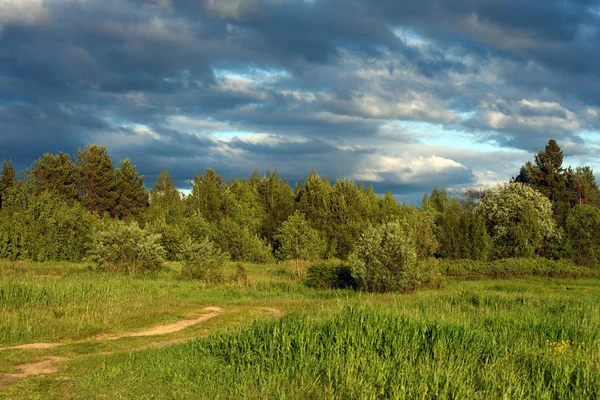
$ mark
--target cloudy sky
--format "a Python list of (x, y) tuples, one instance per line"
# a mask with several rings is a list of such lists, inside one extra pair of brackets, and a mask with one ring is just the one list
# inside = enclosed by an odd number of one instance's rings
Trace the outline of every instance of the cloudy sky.
[(373, 184), (379, 193), (391, 188), (399, 200), (415, 201), (435, 186), (454, 190), (491, 184), (508, 179), (553, 137), (565, 150), (567, 164), (587, 164), (600, 172), (600, 2), (583, 0), (405, 0), (0, 0), (0, 159), (9, 158), (21, 169), (46, 152), (73, 152), (89, 143), (104, 144), (115, 159), (130, 157), (151, 186), (159, 170), (166, 166), (181, 188), (187, 188), (192, 175), (210, 166), (226, 177), (249, 175), (254, 170), (276, 169), (293, 183), (314, 169), (333, 178), (342, 177)]

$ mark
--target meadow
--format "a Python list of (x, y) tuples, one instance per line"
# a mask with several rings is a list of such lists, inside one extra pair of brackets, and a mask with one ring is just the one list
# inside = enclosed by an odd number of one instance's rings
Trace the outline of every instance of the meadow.
[[(226, 267), (224, 283), (212, 285), (193, 280), (179, 280), (179, 264), (171, 263), (164, 271), (133, 276), (99, 273), (82, 264), (0, 262), (0, 374), (19, 374), (19, 367), (47, 360), (56, 364), (52, 373), (30, 376), (3, 383), (0, 375), (0, 398), (14, 399), (127, 398), (177, 399), (216, 398), (470, 398), (590, 399), (600, 397), (600, 282), (599, 278), (565, 279), (538, 277), (498, 280), (442, 279), (438, 285), (408, 294), (372, 294), (347, 290), (320, 290), (309, 288), (294, 278), (294, 266), (244, 264), (248, 276), (239, 273), (233, 263)], [(212, 318), (164, 335), (111, 337), (118, 334), (195, 318), (204, 314), (206, 307), (219, 307)], [(5, 349), (31, 343), (61, 344), (57, 347)]]

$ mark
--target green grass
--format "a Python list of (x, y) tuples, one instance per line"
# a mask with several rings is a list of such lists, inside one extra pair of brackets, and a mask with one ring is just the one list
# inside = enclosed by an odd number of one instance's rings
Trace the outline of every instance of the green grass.
[[(7, 372), (16, 365), (50, 355), (68, 357), (56, 374), (25, 379), (0, 391), (0, 398), (22, 399), (49, 398), (143, 398), (166, 399), (227, 398), (466, 398), (600, 399), (600, 279), (569, 280), (537, 277), (509, 280), (445, 281), (438, 289), (424, 289), (408, 295), (395, 294), (373, 295), (349, 291), (313, 290), (294, 281), (290, 272), (280, 266), (246, 265), (250, 280), (245, 287), (231, 280), (217, 287), (177, 279), (177, 264), (159, 274), (136, 277), (100, 274), (79, 265), (42, 266), (28, 263), (17, 268), (4, 268), (0, 276), (0, 344), (5, 345), (43, 341), (63, 341), (68, 346), (44, 350), (13, 350), (0, 352), (0, 372)], [(89, 340), (98, 333), (126, 331), (193, 316), (204, 306), (218, 306), (224, 309), (222, 315), (166, 338), (197, 337), (192, 342), (165, 347), (134, 350), (164, 337), (126, 338), (108, 343)], [(277, 308), (288, 315), (280, 319), (261, 307)], [(230, 265), (224, 275), (232, 276), (236, 266)]]

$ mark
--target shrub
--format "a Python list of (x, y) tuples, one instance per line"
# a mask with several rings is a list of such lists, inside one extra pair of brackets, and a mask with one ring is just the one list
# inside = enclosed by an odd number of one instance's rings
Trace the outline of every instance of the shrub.
[(424, 250), (419, 247), (417, 238), (418, 232), (412, 224), (413, 220), (401, 219), (402, 220), (391, 221), (369, 228), (361, 236), (350, 258), (350, 264), (353, 276), (361, 287), (368, 291), (378, 292), (399, 291), (410, 291), (422, 284), (431, 280), (433, 275), (431, 265), (425, 256), (420, 253)]
[(202, 279), (211, 282), (217, 282), (222, 281), (222, 268), (229, 258), (229, 254), (220, 250), (214, 243), (207, 238), (198, 242), (187, 239), (182, 246), (182, 257), (183, 261), (182, 278)]
[(151, 233), (140, 228), (136, 222), (127, 223), (122, 221), (104, 220), (93, 236), (92, 245), (86, 257), (88, 261), (92, 262), (100, 269), (108, 271), (121, 271), (131, 274), (160, 268), (164, 262), (165, 252), (160, 243), (160, 235)]
[(306, 275), (305, 282), (307, 286), (322, 289), (337, 289), (356, 288), (357, 284), (356, 281), (352, 275), (352, 271), (349, 265), (337, 260), (328, 260), (315, 263), (309, 267)]

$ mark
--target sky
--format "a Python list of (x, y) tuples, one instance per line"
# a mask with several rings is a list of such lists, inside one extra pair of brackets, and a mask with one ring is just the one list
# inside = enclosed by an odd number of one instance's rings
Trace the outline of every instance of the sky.
[(293, 184), (314, 169), (332, 179), (345, 178), (373, 185), (379, 194), (391, 189), (398, 200), (417, 203), (425, 192), (444, 187), (457, 194), (467, 188), (492, 185), (508, 180), (553, 137), (565, 152), (565, 165), (589, 165), (600, 173), (600, 1), (579, 0), (197, 0), (0, 0), (0, 159), (11, 159), (18, 168), (26, 168), (43, 153), (74, 152), (90, 143), (105, 145), (115, 161), (129, 156), (150, 187), (161, 169), (167, 168), (180, 189), (187, 189), (192, 176), (210, 167), (227, 178), (275, 169)]

